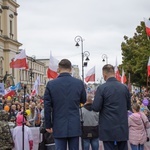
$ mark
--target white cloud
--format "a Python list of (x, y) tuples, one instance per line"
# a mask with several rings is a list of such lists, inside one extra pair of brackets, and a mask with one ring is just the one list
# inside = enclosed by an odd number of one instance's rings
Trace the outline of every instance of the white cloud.
[(150, 0), (112, 0), (114, 1), (106, 0), (43, 0), (35, 0), (29, 1), (17, 0), (18, 4), (20, 4), (20, 8), (18, 10), (18, 38), (19, 42), (23, 43), (22, 48), (25, 48), (28, 55), (35, 55), (39, 58), (49, 58), (50, 49), (52, 51), (54, 56), (58, 57), (58, 59), (66, 58), (70, 59), (73, 63), (79, 65), (81, 68), (81, 48), (76, 49), (74, 38), (78, 35), (82, 36), (84, 40), (84, 51), (88, 50), (90, 53), (90, 57), (89, 66), (85, 70), (92, 67), (96, 64), (101, 72), (101, 68), (104, 64), (101, 57), (104, 53), (108, 55), (108, 61), (114, 65), (116, 56), (118, 59), (118, 63), (121, 63), (121, 43), (123, 40), (123, 36), (126, 35), (132, 37), (135, 31), (135, 29), (140, 23), (144, 17), (149, 18), (149, 12)]

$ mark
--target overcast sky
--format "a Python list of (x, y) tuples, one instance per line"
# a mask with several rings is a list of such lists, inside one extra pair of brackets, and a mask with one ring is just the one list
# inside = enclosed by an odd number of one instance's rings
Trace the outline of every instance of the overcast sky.
[(88, 70), (94, 66), (96, 66), (96, 77), (99, 81), (101, 77), (101, 69), (105, 62), (102, 62), (102, 54), (106, 54), (108, 57), (108, 62), (115, 66), (116, 56), (117, 58), (118, 65), (122, 62), (121, 49), (121, 43), (123, 40), (124, 35), (132, 37), (134, 33), (136, 28), (144, 18), (150, 18), (150, 0), (17, 0), (17, 2), (20, 6), (18, 9), (18, 41), (24, 45), (21, 48), (26, 50), (27, 55), (30, 56), (34, 55), (38, 58), (49, 58), (51, 50), (53, 56), (59, 60), (66, 58), (71, 60), (72, 64), (79, 65), (79, 68), (81, 68), (81, 47), (76, 48), (74, 39), (78, 34), (84, 39), (83, 46), (83, 51), (89, 51), (90, 53), (88, 65), (85, 69), (85, 75)]

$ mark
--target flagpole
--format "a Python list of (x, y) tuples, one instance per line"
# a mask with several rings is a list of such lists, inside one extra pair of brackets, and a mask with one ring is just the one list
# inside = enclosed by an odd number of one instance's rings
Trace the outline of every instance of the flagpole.
[(25, 150), (25, 144), (24, 140), (25, 138), (24, 131), (25, 121), (24, 123), (25, 113), (25, 101), (26, 89), (26, 85), (24, 85), (23, 89), (24, 87), (24, 93), (23, 106), (23, 114), (21, 115), (23, 115), (22, 128), (22, 144), (23, 142), (22, 146), (22, 150)]
[(20, 82), (21, 84), (22, 76), (22, 69), (18, 69), (20, 70)]
[(148, 91), (148, 74), (147, 76), (147, 93)]
[(131, 93), (131, 85), (130, 76), (130, 72), (128, 75), (128, 88)]

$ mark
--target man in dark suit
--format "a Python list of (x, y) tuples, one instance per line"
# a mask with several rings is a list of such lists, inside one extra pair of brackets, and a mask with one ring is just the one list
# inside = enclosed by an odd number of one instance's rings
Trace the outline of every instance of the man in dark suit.
[[(82, 81), (71, 76), (71, 74), (72, 66), (70, 61), (66, 59), (64, 59), (60, 61), (58, 68), (58, 73), (60, 73), (58, 77), (57, 78), (53, 80), (48, 82), (45, 92), (44, 97), (44, 102), (45, 126), (47, 131), (49, 132), (53, 132), (54, 138), (55, 138), (55, 142), (56, 150), (66, 150), (67, 148), (67, 143), (70, 150), (79, 150), (79, 136), (81, 135), (80, 116), (79, 111), (79, 107), (80, 103), (85, 103), (86, 101), (86, 93), (84, 85)], [(52, 107), (52, 113), (51, 111), (50, 107), (51, 109)]]
[(98, 112), (100, 113), (99, 118), (99, 137), (102, 142), (103, 140), (104, 148), (106, 150), (116, 150), (114, 149), (121, 150), (128, 150), (127, 142), (128, 138), (128, 125), (127, 110), (129, 110), (131, 106), (130, 99), (130, 94), (128, 88), (123, 84), (116, 80), (115, 75), (114, 68), (112, 65), (108, 64), (102, 68), (104, 80), (107, 82), (99, 86), (96, 92), (94, 99), (93, 106), (92, 105), (93, 110)]

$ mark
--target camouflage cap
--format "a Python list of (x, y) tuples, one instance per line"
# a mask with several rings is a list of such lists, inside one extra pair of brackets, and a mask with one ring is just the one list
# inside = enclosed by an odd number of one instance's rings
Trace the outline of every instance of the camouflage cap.
[(7, 112), (4, 110), (0, 110), (0, 120), (3, 121), (8, 121), (9, 116), (8, 112)]

